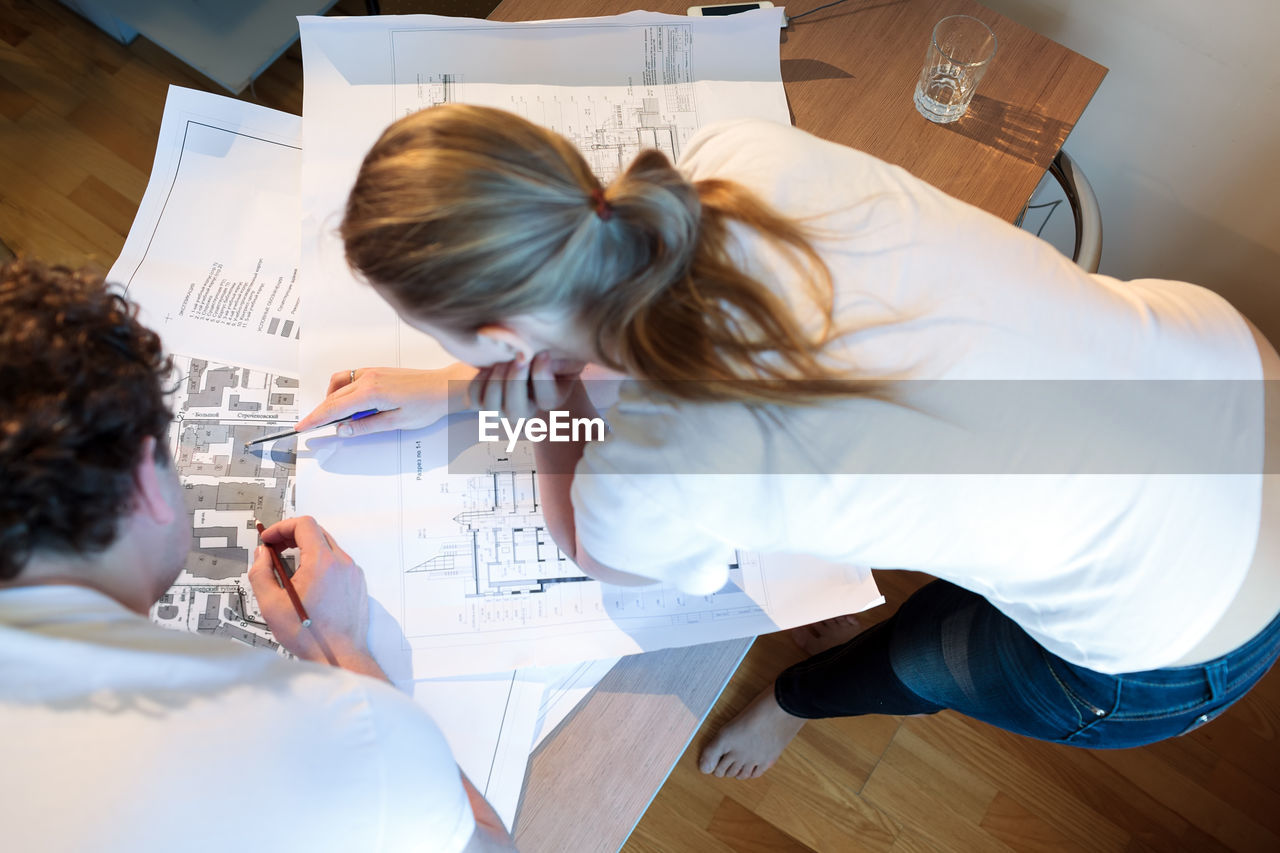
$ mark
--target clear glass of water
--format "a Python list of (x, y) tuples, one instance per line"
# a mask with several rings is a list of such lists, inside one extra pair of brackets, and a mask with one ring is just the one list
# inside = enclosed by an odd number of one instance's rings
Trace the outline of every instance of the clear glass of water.
[(934, 27), (923, 68), (915, 92), (914, 101), (918, 111), (926, 118), (936, 123), (954, 122), (965, 114), (975, 90), (996, 52), (997, 40), (990, 28), (980, 20), (966, 15), (954, 15), (942, 19)]

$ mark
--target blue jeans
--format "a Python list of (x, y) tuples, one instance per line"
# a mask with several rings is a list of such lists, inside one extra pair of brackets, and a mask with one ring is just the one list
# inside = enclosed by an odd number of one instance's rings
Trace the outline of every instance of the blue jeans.
[(1250, 689), (1280, 656), (1280, 616), (1237, 650), (1204, 664), (1111, 675), (1071, 664), (1044, 649), (1020, 627), (978, 595), (943, 581), (935, 581), (914, 594), (894, 616), (843, 644), (784, 670), (775, 683), (775, 697), (784, 711), (805, 718), (883, 714), (900, 715), (930, 713), (949, 708), (1000, 728), (1035, 738), (1089, 748), (1117, 748), (1139, 746), (1183, 734), (1215, 718)]

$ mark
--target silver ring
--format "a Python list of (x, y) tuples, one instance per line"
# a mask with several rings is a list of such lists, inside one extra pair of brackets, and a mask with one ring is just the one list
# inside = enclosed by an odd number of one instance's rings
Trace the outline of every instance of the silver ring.
[(349, 383), (354, 383), (356, 376), (356, 370), (352, 368), (349, 372)]

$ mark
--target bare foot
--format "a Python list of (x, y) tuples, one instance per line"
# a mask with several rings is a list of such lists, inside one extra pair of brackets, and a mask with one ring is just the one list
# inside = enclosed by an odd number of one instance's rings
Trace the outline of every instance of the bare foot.
[(772, 682), (741, 712), (717, 733), (703, 750), (699, 758), (699, 768), (703, 773), (723, 777), (746, 779), (757, 778), (774, 765), (781, 753), (802, 728), (806, 720), (787, 713), (777, 703)]
[(847, 642), (863, 631), (865, 626), (853, 615), (845, 615), (796, 628), (791, 631), (792, 640), (802, 649), (812, 656)]

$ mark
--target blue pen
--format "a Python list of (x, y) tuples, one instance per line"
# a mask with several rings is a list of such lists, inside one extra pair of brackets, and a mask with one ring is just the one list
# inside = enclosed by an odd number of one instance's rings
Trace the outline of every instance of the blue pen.
[(244, 443), (246, 448), (258, 444), (281, 439), (329, 426), (345, 422), (358, 420), (379, 413), (378, 409), (370, 409), (358, 412), (352, 415), (321, 424), (303, 431), (293, 430), (267, 435)]

